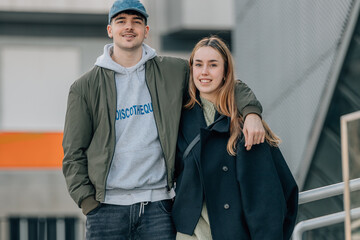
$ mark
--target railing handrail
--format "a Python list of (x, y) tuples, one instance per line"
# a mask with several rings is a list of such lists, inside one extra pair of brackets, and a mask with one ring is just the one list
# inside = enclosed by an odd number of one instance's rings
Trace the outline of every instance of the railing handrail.
[[(307, 220), (302, 221), (297, 224), (294, 229), (292, 237), (293, 237), (293, 240), (302, 240), (302, 234), (306, 231), (330, 225), (342, 222), (345, 220), (346, 213), (344, 211), (336, 213)], [(339, 183), (330, 185), (306, 191), (299, 193), (299, 205), (306, 203), (331, 197), (343, 194), (345, 183), (344, 185), (344, 181)], [(350, 192), (360, 190), (360, 178), (356, 178), (349, 181)], [(360, 218), (360, 208), (356, 208), (351, 210), (351, 218)]]
[[(302, 204), (318, 200), (343, 194), (344, 188), (344, 182), (340, 182), (340, 183), (330, 185), (310, 190), (302, 192), (299, 193), (299, 205)], [(350, 185), (350, 191), (355, 191), (360, 190), (360, 178), (358, 178), (350, 180), (349, 187)]]
[[(340, 212), (323, 216), (299, 222), (295, 227), (292, 238), (294, 240), (302, 240), (302, 234), (306, 231), (335, 224), (343, 222), (345, 219), (345, 211), (341, 211), (343, 212)], [(352, 218), (360, 218), (360, 207), (352, 209), (350, 213)]]

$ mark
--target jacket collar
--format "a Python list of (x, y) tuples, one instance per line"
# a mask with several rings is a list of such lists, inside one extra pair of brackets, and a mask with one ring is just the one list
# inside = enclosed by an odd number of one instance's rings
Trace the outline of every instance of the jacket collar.
[(216, 111), (215, 117), (215, 121), (207, 127), (205, 120), (202, 107), (196, 103), (194, 107), (190, 109), (184, 109), (182, 115), (181, 131), (183, 132), (184, 136), (188, 142), (192, 141), (200, 131), (200, 129), (204, 129), (208, 131), (213, 131), (221, 133), (229, 132), (230, 124), (230, 118), (220, 114)]
[(206, 128), (207, 129), (211, 131), (222, 132), (229, 132), (230, 124), (230, 118), (223, 115), (221, 115), (217, 112), (216, 111), (215, 117), (215, 121)]

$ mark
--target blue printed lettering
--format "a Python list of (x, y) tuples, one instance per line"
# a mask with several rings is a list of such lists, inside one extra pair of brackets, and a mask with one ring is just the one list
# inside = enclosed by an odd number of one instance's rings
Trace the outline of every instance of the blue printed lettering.
[(148, 114), (153, 112), (153, 107), (152, 103), (146, 103), (148, 104), (140, 105), (134, 105), (128, 108), (125, 108), (116, 110), (116, 120), (121, 120), (132, 117), (132, 116)]
[(149, 113), (149, 109), (148, 105), (145, 104), (144, 107), (144, 111), (147, 115)]
[(149, 105), (150, 112), (154, 112), (153, 111), (152, 103), (147, 104)]

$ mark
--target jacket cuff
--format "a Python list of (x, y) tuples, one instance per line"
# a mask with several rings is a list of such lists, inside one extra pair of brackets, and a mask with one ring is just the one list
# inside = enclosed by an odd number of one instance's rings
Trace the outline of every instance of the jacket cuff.
[(261, 112), (259, 108), (255, 106), (246, 106), (242, 111), (244, 119), (245, 119), (247, 115), (252, 113), (257, 114), (262, 120), (262, 117)]
[(95, 199), (94, 195), (93, 195), (86, 197), (81, 203), (81, 208), (84, 215), (86, 215), (91, 211), (98, 207), (100, 204), (100, 202), (96, 200)]

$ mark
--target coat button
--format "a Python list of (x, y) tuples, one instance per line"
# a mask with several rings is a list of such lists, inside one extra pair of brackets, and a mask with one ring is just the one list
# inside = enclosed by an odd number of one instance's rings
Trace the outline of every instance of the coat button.
[(225, 204), (224, 207), (224, 209), (229, 209), (230, 205), (229, 207), (229, 204)]
[(225, 173), (226, 172), (228, 171), (228, 167), (227, 166), (223, 166), (222, 169)]

